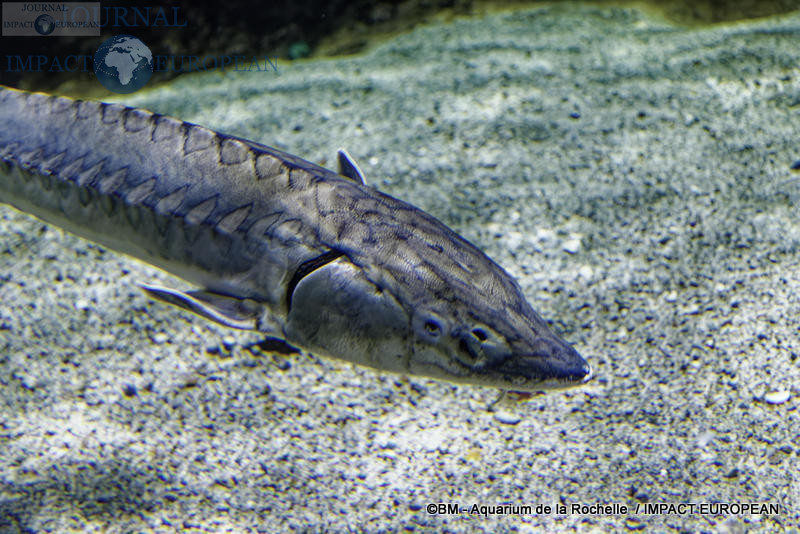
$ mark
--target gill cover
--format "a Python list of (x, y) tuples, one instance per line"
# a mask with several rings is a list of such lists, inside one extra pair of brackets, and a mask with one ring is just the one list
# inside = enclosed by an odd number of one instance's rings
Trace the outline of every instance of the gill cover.
[(404, 357), (407, 351), (408, 315), (389, 291), (384, 291), (368, 280), (361, 269), (351, 263), (346, 256), (342, 256), (306, 274), (296, 285), (291, 296), (291, 305), (284, 330), (287, 341), (303, 346), (310, 351), (342, 358), (357, 363), (396, 372), (406, 372)]

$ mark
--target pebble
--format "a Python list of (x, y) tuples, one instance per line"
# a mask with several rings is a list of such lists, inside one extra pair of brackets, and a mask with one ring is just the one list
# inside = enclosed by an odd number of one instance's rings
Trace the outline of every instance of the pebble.
[(567, 253), (574, 254), (580, 251), (581, 243), (580, 239), (570, 239), (565, 241), (562, 245), (562, 249)]
[(790, 396), (790, 392), (787, 390), (777, 390), (768, 392), (764, 395), (764, 399), (767, 403), (772, 404), (782, 404), (789, 400)]
[(522, 419), (517, 415), (509, 412), (499, 411), (494, 414), (494, 418), (499, 422), (503, 424), (512, 425), (518, 424)]
[(645, 528), (646, 524), (642, 520), (637, 517), (628, 517), (625, 521), (625, 526), (630, 530), (641, 530)]
[(236, 339), (233, 336), (227, 335), (222, 338), (223, 347), (224, 346), (226, 350), (230, 351), (234, 347), (236, 343)]

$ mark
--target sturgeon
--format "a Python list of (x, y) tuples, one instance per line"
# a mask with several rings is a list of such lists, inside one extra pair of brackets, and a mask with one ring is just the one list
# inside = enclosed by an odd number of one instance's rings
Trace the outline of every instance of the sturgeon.
[(591, 377), (591, 368), (575, 349), (551, 331), (527, 301), (515, 280), (481, 251), (431, 215), (366, 185), (359, 167), (341, 150), (338, 173), (274, 148), (155, 113), (118, 104), (85, 101), (0, 87), (0, 201), (87, 239), (150, 263), (198, 287), (191, 291), (144, 284), (149, 295), (230, 327), (257, 331), (313, 353), (338, 358), (382, 370), (521, 391), (535, 391), (584, 383)]

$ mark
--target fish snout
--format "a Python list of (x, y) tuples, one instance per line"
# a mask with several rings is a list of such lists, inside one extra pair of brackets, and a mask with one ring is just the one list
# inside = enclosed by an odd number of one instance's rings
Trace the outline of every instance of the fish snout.
[(519, 355), (508, 360), (504, 365), (507, 371), (527, 379), (527, 383), (534, 389), (543, 389), (558, 388), (581, 385), (589, 381), (592, 376), (592, 369), (586, 360), (570, 345), (561, 339), (545, 337), (540, 337), (533, 342), (527, 351), (522, 351)]

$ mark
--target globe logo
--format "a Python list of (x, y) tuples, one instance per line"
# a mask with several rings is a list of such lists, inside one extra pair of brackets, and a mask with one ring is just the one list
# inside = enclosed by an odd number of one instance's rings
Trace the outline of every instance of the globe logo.
[(48, 14), (42, 14), (37, 17), (34, 22), (34, 27), (37, 32), (41, 35), (48, 35), (54, 31), (56, 27), (56, 23), (52, 16)]
[(127, 94), (141, 89), (151, 78), (153, 70), (153, 59), (151, 50), (139, 39), (130, 35), (119, 35), (110, 38), (101, 44), (94, 56), (94, 68), (97, 78), (106, 89), (119, 94)]

